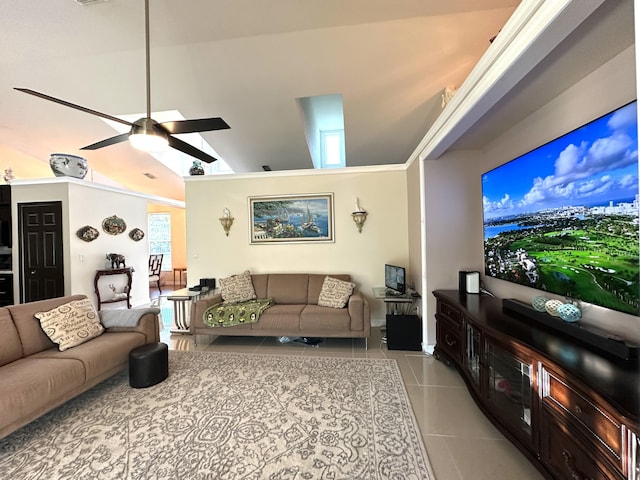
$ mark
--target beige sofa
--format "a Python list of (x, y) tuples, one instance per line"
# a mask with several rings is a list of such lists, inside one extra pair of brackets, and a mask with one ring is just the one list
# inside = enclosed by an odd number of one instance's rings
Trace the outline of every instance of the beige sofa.
[(127, 366), (129, 352), (135, 347), (159, 341), (159, 322), (157, 314), (150, 309), (140, 317), (136, 327), (109, 327), (101, 335), (82, 344), (61, 352), (44, 332), (34, 314), (38, 312), (47, 311), (73, 300), (86, 299), (85, 295), (75, 295), (0, 308), (0, 439), (38, 417), (113, 375)]
[[(370, 313), (367, 299), (356, 289), (351, 295), (345, 308), (334, 308), (319, 306), (318, 300), (326, 274), (301, 274), (277, 273), (275, 274), (252, 274), (251, 277), (257, 298), (272, 298), (275, 304), (264, 311), (256, 323), (227, 327), (211, 327), (203, 323), (203, 315), (208, 307), (222, 301), (222, 296), (218, 293), (192, 303), (190, 319), (190, 331), (194, 336), (194, 343), (199, 335), (320, 337), (365, 338), (365, 346), (371, 330)], [(343, 274), (330, 276), (341, 280), (350, 281), (350, 275)]]

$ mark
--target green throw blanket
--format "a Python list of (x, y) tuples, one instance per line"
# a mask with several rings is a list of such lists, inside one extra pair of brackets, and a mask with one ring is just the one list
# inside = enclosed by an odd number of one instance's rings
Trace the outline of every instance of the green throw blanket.
[(261, 314), (274, 303), (271, 297), (266, 299), (258, 299), (245, 302), (230, 304), (218, 303), (211, 306), (203, 313), (203, 323), (211, 327), (230, 327), (248, 323), (253, 323), (257, 322)]

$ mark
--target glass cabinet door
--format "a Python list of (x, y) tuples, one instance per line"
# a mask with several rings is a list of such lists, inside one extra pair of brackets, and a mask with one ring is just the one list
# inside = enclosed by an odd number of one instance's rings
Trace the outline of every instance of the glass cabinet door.
[(627, 469), (627, 478), (630, 480), (640, 480), (640, 437), (636, 435), (633, 431), (627, 429), (628, 443), (628, 451), (626, 463)]
[(532, 385), (533, 366), (530, 362), (519, 359), (515, 354), (505, 350), (488, 341), (487, 346), (487, 399), (495, 414), (505, 419), (509, 425), (516, 427), (523, 438), (532, 441), (531, 425)]
[(469, 371), (471, 378), (476, 385), (479, 385), (480, 379), (480, 358), (481, 354), (480, 349), (481, 342), (480, 337), (480, 331), (472, 325), (468, 323), (465, 323), (465, 351), (464, 364), (467, 370)]

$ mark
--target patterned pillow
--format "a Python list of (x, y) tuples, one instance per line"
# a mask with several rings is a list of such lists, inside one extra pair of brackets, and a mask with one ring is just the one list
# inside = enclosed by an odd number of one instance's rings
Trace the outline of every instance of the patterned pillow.
[(222, 278), (219, 280), (222, 298), (225, 303), (236, 303), (256, 299), (256, 295), (249, 270), (247, 270), (241, 274), (231, 276), (226, 278)]
[(344, 308), (355, 287), (355, 283), (345, 281), (327, 276), (325, 277), (318, 301), (318, 305), (321, 306), (335, 308)]
[(63, 351), (83, 343), (102, 334), (104, 329), (99, 320), (99, 317), (92, 303), (89, 299), (83, 299), (69, 302), (46, 312), (38, 312), (33, 315), (40, 321), (42, 329), (51, 340), (59, 345), (59, 350)]

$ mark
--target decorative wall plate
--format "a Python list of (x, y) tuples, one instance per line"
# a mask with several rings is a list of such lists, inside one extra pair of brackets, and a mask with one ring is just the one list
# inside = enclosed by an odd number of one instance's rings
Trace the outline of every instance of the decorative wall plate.
[(117, 235), (123, 233), (126, 229), (126, 225), (125, 221), (121, 218), (115, 215), (105, 218), (102, 223), (102, 228), (105, 233), (112, 235)]
[(77, 237), (86, 242), (90, 242), (96, 239), (100, 235), (99, 231), (95, 228), (89, 225), (86, 225), (78, 229), (76, 233)]
[(144, 236), (145, 235), (143, 231), (142, 230), (138, 228), (134, 228), (129, 232), (129, 236), (132, 240), (136, 241), (140, 241)]

